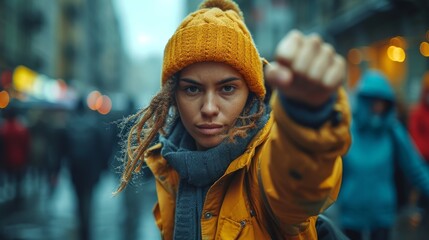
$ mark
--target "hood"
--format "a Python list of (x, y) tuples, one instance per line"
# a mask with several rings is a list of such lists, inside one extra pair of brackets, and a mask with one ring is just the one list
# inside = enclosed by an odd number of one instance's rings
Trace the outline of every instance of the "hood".
[(362, 77), (359, 84), (356, 92), (357, 96), (375, 97), (394, 102), (395, 100), (395, 94), (393, 89), (386, 77), (380, 72), (375, 70), (368, 70)]
[[(395, 92), (385, 76), (381, 73), (374, 70), (370, 70), (363, 75), (357, 88), (353, 106), (353, 116), (354, 124), (361, 129), (367, 129), (372, 131), (385, 129), (387, 127), (393, 122), (396, 115), (394, 104), (395, 104)], [(385, 114), (379, 115), (372, 112), (372, 105), (371, 98), (377, 98), (386, 100), (392, 103)]]

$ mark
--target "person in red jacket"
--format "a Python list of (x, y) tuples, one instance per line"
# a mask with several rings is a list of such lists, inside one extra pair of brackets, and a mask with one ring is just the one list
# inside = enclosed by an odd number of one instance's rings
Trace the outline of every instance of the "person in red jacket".
[[(427, 167), (429, 168), (429, 71), (425, 73), (422, 82), (420, 101), (411, 109), (408, 125), (409, 131), (414, 141), (414, 142), (420, 153), (426, 162)], [(419, 200), (418, 205), (426, 211), (423, 217), (423, 221), (429, 221), (429, 199), (419, 195)]]
[(0, 127), (0, 138), (2, 139), (4, 152), (1, 153), (1, 157), (4, 162), (4, 167), (7, 174), (11, 177), (12, 181), (15, 186), (15, 199), (19, 200), (22, 196), (21, 187), (26, 165), (27, 165), (28, 161), (30, 145), (30, 138), (28, 129), (17, 119), (17, 113), (15, 108), (9, 107), (4, 110), (5, 119), (4, 123)]
[(422, 83), (422, 91), (420, 101), (414, 107), (410, 112), (409, 125), (409, 131), (417, 147), (425, 160), (429, 165), (429, 71), (424, 76)]

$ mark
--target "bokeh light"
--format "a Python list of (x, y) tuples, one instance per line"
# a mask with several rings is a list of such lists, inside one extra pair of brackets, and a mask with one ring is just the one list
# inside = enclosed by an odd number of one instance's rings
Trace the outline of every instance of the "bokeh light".
[(10, 101), (10, 97), (7, 91), (0, 91), (0, 108), (6, 108), (8, 105)]
[(97, 105), (96, 107), (97, 100), (101, 95), (101, 93), (100, 92), (95, 90), (88, 94), (87, 100), (87, 104), (90, 109), (93, 110), (97, 110)]
[(21, 66), (16, 67), (14, 71), (13, 78), (13, 84), (16, 90), (22, 92), (31, 92), (36, 78), (37, 77), (37, 73), (26, 67), (21, 65)]
[(396, 62), (404, 62), (406, 57), (405, 50), (400, 47), (393, 46), (389, 46), (387, 50), (387, 54), (390, 60)]
[(357, 65), (361, 63), (362, 59), (363, 58), (362, 53), (359, 49), (354, 48), (349, 50), (347, 57), (350, 63)]
[(423, 56), (428, 57), (429, 57), (429, 43), (427, 42), (422, 42), (420, 45), (420, 52)]
[(111, 111), (112, 105), (111, 99), (107, 96), (105, 95), (99, 96), (96, 102), (98, 103), (95, 105), (100, 106), (97, 109), (97, 111), (101, 114), (105, 115), (109, 113)]

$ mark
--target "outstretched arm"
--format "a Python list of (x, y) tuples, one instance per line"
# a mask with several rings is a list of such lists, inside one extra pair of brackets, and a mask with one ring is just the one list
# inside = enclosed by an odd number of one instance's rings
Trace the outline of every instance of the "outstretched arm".
[(261, 154), (259, 168), (260, 182), (264, 187), (263, 193), (266, 197), (269, 206), (276, 219), (275, 220), (286, 235), (295, 235), (306, 230), (311, 216), (315, 216), (329, 206), (337, 197), (341, 181), (342, 167), (341, 157), (347, 150), (350, 143), (350, 136), (349, 132), (350, 116), (346, 93), (340, 87), (345, 77), (345, 64), (343, 58), (337, 54), (331, 46), (323, 42), (319, 36), (315, 35), (305, 36), (297, 31), (292, 31), (280, 42), (276, 52), (276, 61), (268, 65), (265, 70), (266, 81), (276, 89), (277, 93), (273, 97), (272, 101), (275, 123), (272, 129), (270, 138)]

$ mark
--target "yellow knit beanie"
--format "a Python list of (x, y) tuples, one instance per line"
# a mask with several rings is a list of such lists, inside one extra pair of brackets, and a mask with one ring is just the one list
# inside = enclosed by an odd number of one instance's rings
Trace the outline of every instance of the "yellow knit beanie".
[(258, 96), (262, 98), (265, 94), (265, 89), (263, 81), (263, 68), (261, 59), (253, 41), (250, 33), (245, 25), (241, 11), (236, 3), (230, 0), (206, 0), (201, 5), (199, 9), (186, 17), (174, 34), (169, 40), (165, 48), (162, 75), (162, 84), (164, 84), (171, 76), (190, 64), (209, 61), (225, 63), (235, 68), (244, 78), (250, 90)]

